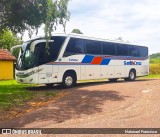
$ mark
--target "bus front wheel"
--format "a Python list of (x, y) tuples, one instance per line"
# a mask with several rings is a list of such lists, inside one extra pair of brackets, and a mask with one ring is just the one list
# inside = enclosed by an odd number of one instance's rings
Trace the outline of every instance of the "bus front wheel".
[(76, 83), (76, 77), (71, 73), (68, 73), (64, 74), (63, 78), (63, 82), (62, 83), (63, 87), (68, 88), (69, 88), (73, 87)]

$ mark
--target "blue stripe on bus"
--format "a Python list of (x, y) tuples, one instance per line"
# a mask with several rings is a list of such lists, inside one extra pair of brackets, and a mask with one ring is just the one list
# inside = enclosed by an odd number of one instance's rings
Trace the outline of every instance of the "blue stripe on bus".
[(110, 63), (111, 59), (103, 59), (100, 65), (108, 65)]
[(82, 61), (82, 63), (91, 63), (94, 57), (95, 56), (92, 56), (86, 55)]

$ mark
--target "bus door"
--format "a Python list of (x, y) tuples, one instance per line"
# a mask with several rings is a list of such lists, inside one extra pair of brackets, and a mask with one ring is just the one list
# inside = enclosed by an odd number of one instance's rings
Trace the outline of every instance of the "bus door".
[(38, 72), (39, 70), (38, 76), (38, 80), (39, 78), (38, 82), (39, 84), (44, 83), (51, 83), (52, 81), (52, 64), (48, 62), (53, 59), (51, 59), (51, 55), (49, 49), (50, 48), (46, 49), (46, 42), (45, 40), (41, 40), (41, 43), (40, 41), (37, 45), (36, 43), (35, 50), (35, 55), (36, 59), (35, 59), (36, 61), (34, 62), (38, 63), (35, 65), (38, 66)]

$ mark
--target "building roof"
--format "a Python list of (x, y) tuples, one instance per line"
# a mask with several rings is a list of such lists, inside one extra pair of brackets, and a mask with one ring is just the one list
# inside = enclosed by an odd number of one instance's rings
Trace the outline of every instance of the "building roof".
[(0, 60), (14, 61), (16, 61), (16, 59), (8, 50), (4, 49), (0, 49)]

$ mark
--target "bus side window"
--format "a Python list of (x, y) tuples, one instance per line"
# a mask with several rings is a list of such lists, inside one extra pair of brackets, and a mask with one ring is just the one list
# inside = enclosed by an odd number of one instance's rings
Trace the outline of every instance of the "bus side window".
[(103, 55), (115, 55), (116, 53), (115, 47), (115, 43), (106, 42), (102, 42), (102, 45)]
[(53, 60), (54, 53), (53, 55), (52, 51), (53, 51), (51, 48), (53, 44), (54, 43), (50, 42), (48, 44), (48, 51), (46, 48), (46, 42), (40, 42), (42, 43), (38, 43), (35, 48), (35, 53), (34, 53), (36, 58), (36, 62), (37, 64), (35, 65), (39, 64), (37, 65), (41, 65), (49, 62)]
[(86, 40), (86, 50), (87, 54), (97, 55), (101, 55), (102, 53), (101, 46), (101, 42), (92, 40)]
[(136, 46), (129, 46), (129, 56), (139, 57), (140, 56), (139, 53), (139, 48)]
[(85, 49), (84, 40), (75, 38), (70, 38), (70, 40), (65, 51), (64, 56), (65, 57), (78, 54), (85, 54)]
[(122, 44), (116, 44), (117, 55), (120, 56), (128, 56), (128, 45)]
[(44, 59), (45, 59), (45, 42), (40, 42), (42, 43), (38, 43), (35, 47), (35, 51), (34, 52), (36, 58), (36, 62), (35, 60), (36, 63), (35, 66), (41, 65), (45, 63), (46, 63)]
[(138, 47), (139, 49), (140, 57), (147, 57), (148, 55), (148, 48), (146, 47)]

